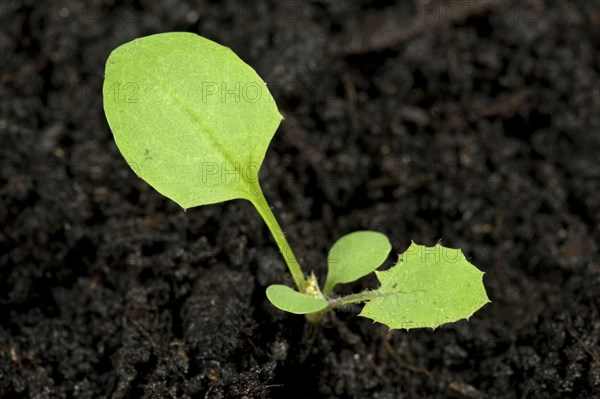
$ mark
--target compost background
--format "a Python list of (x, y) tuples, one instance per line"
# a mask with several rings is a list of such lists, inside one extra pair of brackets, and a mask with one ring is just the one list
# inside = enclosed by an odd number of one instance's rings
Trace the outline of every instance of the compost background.
[[(0, 396), (7, 398), (349, 398), (456, 397), (460, 398), (565, 397), (591, 398), (600, 393), (600, 266), (599, 262), (600, 172), (597, 155), (600, 151), (600, 3), (596, 1), (467, 1), (463, 2), (321, 1), (98, 1), (94, 2), (5, 0), (1, 2), (0, 239)], [(265, 226), (249, 202), (237, 201), (183, 211), (135, 176), (118, 152), (103, 114), (101, 92), (105, 59), (116, 46), (142, 35), (175, 30), (196, 32), (232, 48), (265, 79), (285, 118), (269, 149), (260, 175), (265, 191), (304, 268), (324, 277), (326, 252), (338, 237), (360, 228), (386, 232), (399, 254), (412, 242), (462, 247), (470, 261), (487, 273), (484, 280), (492, 301), (470, 319), (435, 330), (393, 331), (356, 316), (360, 307), (351, 307), (328, 318), (306, 362), (300, 363), (305, 319), (275, 310), (264, 297), (266, 285), (292, 282)], [(373, 278), (343, 288), (341, 292), (355, 292), (378, 285)]]

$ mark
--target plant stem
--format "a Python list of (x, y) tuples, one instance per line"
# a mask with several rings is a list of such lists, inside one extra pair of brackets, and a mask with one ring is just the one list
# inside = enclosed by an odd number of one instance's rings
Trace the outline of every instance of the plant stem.
[(342, 297), (334, 299), (329, 299), (328, 305), (323, 309), (319, 311), (314, 313), (310, 313), (305, 315), (307, 319), (313, 326), (313, 328), (317, 328), (320, 324), (320, 322), (324, 315), (335, 310), (336, 309), (345, 305), (356, 303), (363, 302), (373, 299), (376, 297), (384, 296), (387, 294), (383, 294), (376, 291), (363, 291), (363, 292)]
[[(391, 292), (379, 292), (382, 290), (374, 290), (372, 291), (364, 291), (359, 293), (346, 296), (334, 299), (330, 299), (328, 306), (324, 309), (319, 312), (323, 313), (323, 314), (334, 310), (342, 306), (355, 303), (364, 302), (377, 298), (396, 295), (404, 293), (399, 291)], [(409, 291), (412, 292), (426, 292), (426, 290), (417, 290), (415, 291)]]
[(299, 292), (304, 293), (305, 282), (304, 275), (295, 255), (273, 213), (263, 193), (258, 180), (255, 184), (251, 184), (252, 188), (251, 201), (265, 222), (277, 244), (290, 272)]
[[(359, 293), (350, 295), (335, 299), (329, 301), (329, 305), (324, 309), (320, 312), (326, 313), (334, 310), (342, 306), (355, 303), (364, 302), (373, 299), (377, 297), (386, 296), (386, 293), (381, 293), (377, 291), (364, 291)], [(387, 295), (393, 295), (396, 293), (390, 293)]]

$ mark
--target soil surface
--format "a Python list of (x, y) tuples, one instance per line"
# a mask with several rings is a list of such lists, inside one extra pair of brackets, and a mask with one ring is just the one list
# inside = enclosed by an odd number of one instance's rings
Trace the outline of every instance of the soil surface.
[[(439, 397), (466, 398), (591, 398), (600, 395), (600, 180), (600, 1), (591, 1), (312, 1), (73, 1), (6, 0), (1, 2), (0, 223), (0, 396), (7, 398), (390, 398)], [(184, 211), (135, 176), (118, 152), (103, 113), (101, 91), (105, 59), (116, 46), (142, 35), (175, 30), (196, 32), (232, 48), (265, 79), (285, 118), (269, 149), (261, 174), (264, 190), (305, 269), (324, 277), (327, 250), (338, 237), (360, 228), (386, 232), (399, 254), (412, 242), (460, 247), (485, 274), (484, 280), (492, 301), (470, 319), (432, 330), (393, 331), (356, 315), (360, 307), (351, 307), (325, 319), (322, 330), (305, 362), (300, 362), (307, 327), (303, 317), (282, 313), (269, 304), (263, 292), (269, 284), (292, 282), (265, 225), (248, 202), (236, 201)], [(372, 277), (340, 289), (347, 294), (378, 285)]]

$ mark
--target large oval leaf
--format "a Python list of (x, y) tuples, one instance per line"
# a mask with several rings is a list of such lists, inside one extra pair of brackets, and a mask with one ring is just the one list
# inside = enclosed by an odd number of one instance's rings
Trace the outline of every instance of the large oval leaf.
[(323, 291), (324, 295), (329, 295), (333, 289), (335, 285), (342, 283), (350, 283), (370, 273), (383, 264), (387, 258), (391, 250), (391, 245), (388, 239), (384, 234), (373, 231), (357, 231), (341, 237), (331, 248), (328, 255), (328, 272)]
[(438, 245), (431, 247), (421, 246), (414, 243), (399, 257), (398, 263), (388, 270), (376, 273), (381, 284), (380, 288), (372, 292), (374, 298), (369, 300), (360, 314), (395, 329), (408, 329), (428, 327), (433, 328), (443, 324), (467, 318), (489, 301), (482, 279), (483, 273), (467, 261), (461, 250), (448, 248)]
[(253, 69), (236, 56), (230, 49), (192, 33), (174, 32), (149, 36), (131, 41), (114, 50), (107, 61), (103, 91), (105, 113), (119, 150), (135, 172), (158, 191), (185, 208), (240, 198), (251, 198), (252, 184), (257, 182), (258, 171), (270, 142), (282, 118), (266, 85)]

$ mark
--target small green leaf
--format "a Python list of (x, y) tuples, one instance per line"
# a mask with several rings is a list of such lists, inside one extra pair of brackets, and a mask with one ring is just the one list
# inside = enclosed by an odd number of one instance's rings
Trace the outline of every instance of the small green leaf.
[(299, 292), (285, 285), (271, 285), (267, 288), (266, 293), (267, 297), (274, 306), (285, 311), (296, 314), (305, 314), (317, 312), (325, 308), (328, 304), (327, 300), (310, 296)]
[(161, 193), (185, 208), (240, 198), (254, 198), (252, 185), (257, 183), (259, 169), (269, 144), (282, 118), (272, 97), (263, 81), (254, 70), (227, 48), (193, 33), (173, 32), (153, 35), (134, 40), (115, 49), (107, 60), (103, 93), (105, 113), (119, 150), (135, 173)]
[(360, 315), (386, 325), (393, 329), (407, 329), (428, 327), (435, 328), (440, 325), (469, 317), (489, 301), (482, 280), (483, 273), (467, 261), (461, 250), (448, 248), (438, 245), (431, 247), (422, 246), (412, 243), (405, 253), (400, 256), (397, 264), (388, 270), (375, 273), (381, 284), (380, 288), (372, 292), (376, 296), (367, 302)]
[(323, 293), (328, 296), (336, 285), (342, 283), (350, 283), (370, 273), (383, 264), (391, 250), (391, 245), (387, 237), (382, 233), (371, 231), (358, 231), (341, 237), (332, 247), (328, 255), (328, 273), (324, 287)]

